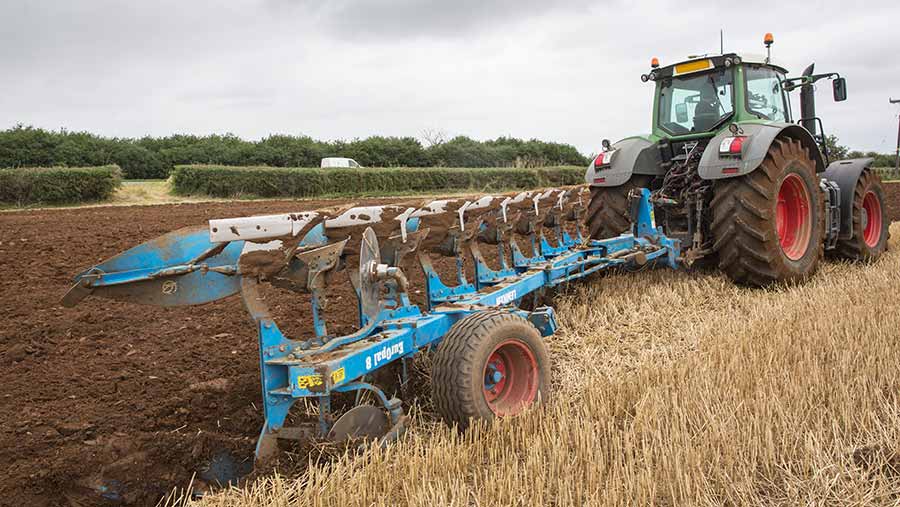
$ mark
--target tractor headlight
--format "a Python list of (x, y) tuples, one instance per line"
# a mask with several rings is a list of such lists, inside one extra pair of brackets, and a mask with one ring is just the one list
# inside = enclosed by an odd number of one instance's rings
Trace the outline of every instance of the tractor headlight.
[(641, 81), (645, 83), (649, 80), (649, 76), (646, 74), (642, 74), (641, 77)]

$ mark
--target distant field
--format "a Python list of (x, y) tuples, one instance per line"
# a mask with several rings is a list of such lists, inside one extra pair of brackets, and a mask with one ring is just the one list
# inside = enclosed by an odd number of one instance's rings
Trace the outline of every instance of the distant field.
[(175, 203), (182, 202), (196, 202), (202, 199), (188, 196), (181, 196), (173, 194), (170, 183), (166, 180), (159, 180), (126, 180), (110, 201), (110, 204), (123, 205), (135, 204), (134, 205)]

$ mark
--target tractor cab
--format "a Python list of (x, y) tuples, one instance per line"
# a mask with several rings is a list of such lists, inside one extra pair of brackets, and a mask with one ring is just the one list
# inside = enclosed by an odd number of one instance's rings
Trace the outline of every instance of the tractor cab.
[(684, 140), (710, 138), (730, 123), (752, 121), (774, 121), (788, 123), (792, 121), (788, 96), (783, 85), (786, 79), (786, 69), (768, 62), (764, 57), (746, 56), (731, 53), (722, 55), (693, 57), (688, 60), (660, 68), (657, 58), (653, 58), (651, 72), (642, 76), (643, 81), (652, 81), (656, 83), (653, 114), (653, 136), (663, 139)]

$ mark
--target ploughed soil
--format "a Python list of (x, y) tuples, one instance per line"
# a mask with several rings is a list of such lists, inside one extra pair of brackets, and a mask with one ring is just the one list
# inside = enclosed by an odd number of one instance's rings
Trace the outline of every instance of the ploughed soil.
[[(75, 274), (138, 244), (182, 227), (205, 224), (209, 219), (309, 210), (342, 204), (347, 201), (268, 201), (45, 210), (0, 213), (0, 264), (3, 268), (0, 297), (0, 458), (5, 473), (0, 478), (0, 505), (37, 505), (154, 504), (175, 487), (184, 487), (196, 472), (198, 483), (210, 464), (239, 473), (249, 468), (262, 422), (257, 340), (255, 329), (238, 295), (201, 306), (170, 308), (152, 307), (89, 297), (74, 308), (62, 308), (60, 301)], [(307, 296), (271, 289), (264, 292), (270, 309), (286, 336), (309, 337), (312, 329)], [(357, 301), (345, 269), (332, 280), (326, 312), (332, 335), (345, 334), (357, 328)], [(436, 267), (450, 280), (453, 259), (436, 259)], [(421, 273), (410, 274), (415, 287), (423, 287)], [(382, 203), (386, 200), (362, 199), (358, 205)], [(351, 256), (347, 264), (359, 263)]]
[[(196, 307), (156, 308), (89, 297), (74, 308), (63, 308), (59, 302), (76, 273), (131, 247), (181, 227), (205, 224), (209, 219), (307, 210), (347, 203), (339, 200), (212, 203), (46, 210), (0, 213), (0, 368), (0, 460), (5, 472), (0, 479), (0, 505), (40, 505), (153, 504), (177, 487), (184, 488), (193, 475), (201, 486), (211, 467), (231, 476), (248, 470), (262, 420), (256, 332), (238, 296)], [(272, 289), (265, 292), (267, 303), (284, 333), (292, 337), (309, 337), (311, 326), (307, 297)], [(357, 326), (357, 302), (344, 270), (332, 281), (326, 313), (330, 334), (345, 334)], [(900, 220), (900, 183), (886, 186), (889, 220)], [(452, 281), (453, 259), (433, 258), (444, 279)], [(413, 290), (424, 287), (419, 269), (407, 269)], [(363, 199), (358, 204), (383, 203), (387, 200)], [(420, 292), (410, 295), (421, 302)]]
[(885, 195), (885, 203), (887, 207), (886, 215), (887, 215), (889, 221), (900, 221), (900, 183), (884, 183)]

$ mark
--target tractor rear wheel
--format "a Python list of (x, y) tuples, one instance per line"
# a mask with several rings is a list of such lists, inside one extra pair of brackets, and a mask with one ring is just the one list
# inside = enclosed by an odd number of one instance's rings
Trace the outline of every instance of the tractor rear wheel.
[(748, 285), (763, 286), (775, 282), (804, 280), (816, 271), (824, 250), (823, 240), (825, 221), (824, 194), (820, 189), (813, 159), (799, 141), (787, 138), (774, 140), (761, 166), (747, 175), (717, 181), (711, 206), (713, 218), (711, 229), (719, 259), (719, 267), (735, 282)]
[(871, 261), (877, 259), (886, 249), (889, 236), (889, 223), (885, 216), (884, 193), (881, 181), (878, 175), (869, 170), (865, 170), (860, 176), (854, 191), (852, 210), (852, 222), (853, 234), (851, 238), (838, 240), (835, 251), (839, 256), (856, 261)]
[(491, 419), (497, 416), (517, 415), (530, 406), (546, 401), (550, 393), (550, 367), (549, 356), (541, 336), (532, 324), (517, 315), (502, 311), (482, 311), (467, 316), (455, 323), (439, 344), (434, 358), (432, 370), (432, 391), (434, 404), (444, 420), (450, 425), (457, 424), (459, 428), (467, 428), (472, 419)]
[(631, 225), (627, 198), (631, 190), (637, 188), (648, 188), (653, 177), (648, 175), (632, 175), (629, 181), (618, 187), (590, 187), (590, 200), (585, 222), (589, 229), (590, 239), (604, 239), (617, 236), (628, 231)]

